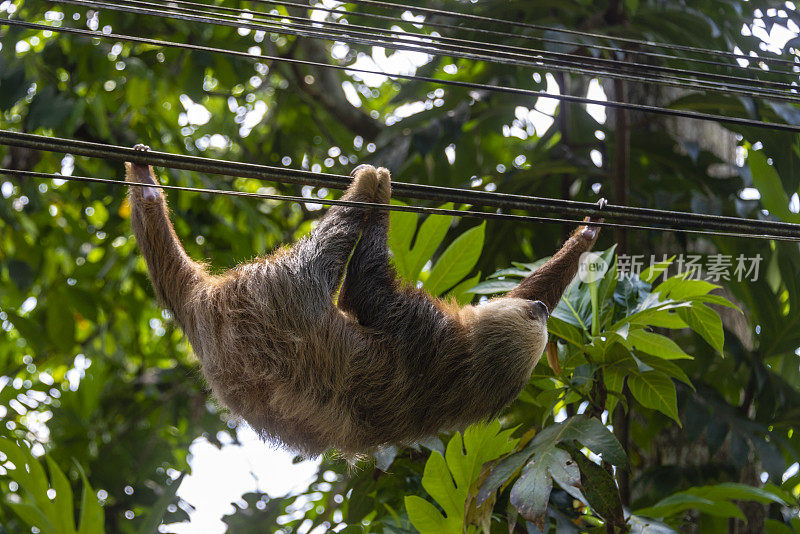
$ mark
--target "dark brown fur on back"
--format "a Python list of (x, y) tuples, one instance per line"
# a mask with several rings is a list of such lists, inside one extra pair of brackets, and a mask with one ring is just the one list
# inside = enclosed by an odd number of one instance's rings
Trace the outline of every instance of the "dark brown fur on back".
[[(201, 363), (203, 372), (217, 398), (266, 438), (307, 454), (317, 454), (333, 446), (349, 457), (388, 443), (409, 443), (444, 429), (459, 428), (497, 413), (520, 392), (541, 355), (546, 339), (546, 315), (534, 300), (543, 300), (551, 311), (575, 273), (579, 255), (592, 247), (598, 229), (581, 227), (560, 252), (509, 295), (478, 306), (458, 307), (432, 298), (420, 290), (401, 286), (390, 265), (387, 243), (388, 211), (342, 206), (332, 207), (309, 236), (288, 248), (215, 277), (187, 257), (175, 234), (162, 193), (152, 188), (131, 187), (132, 226), (149, 271), (157, 297), (171, 311), (187, 335)], [(354, 180), (343, 198), (354, 201), (389, 203), (390, 178), (387, 170), (363, 166), (354, 171)], [(128, 164), (128, 181), (156, 184), (150, 168)], [(332, 298), (343, 279), (337, 305)]]

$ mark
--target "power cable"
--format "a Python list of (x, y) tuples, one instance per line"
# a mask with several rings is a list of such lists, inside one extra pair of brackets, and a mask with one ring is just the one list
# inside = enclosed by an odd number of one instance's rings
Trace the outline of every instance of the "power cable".
[[(618, 219), (627, 223), (643, 223), (658, 226), (662, 229), (716, 231), (749, 236), (777, 236), (800, 240), (800, 225), (776, 221), (744, 219), (732, 217), (623, 206), (607, 205), (601, 209), (594, 203), (461, 189), (399, 182), (392, 182), (393, 192), (399, 197), (499, 208), (505, 210), (528, 210), (570, 216)], [(348, 176), (317, 173), (301, 170), (151, 151), (145, 152), (126, 147), (0, 130), (0, 145), (10, 145), (26, 148), (72, 154), (122, 162), (128, 161), (143, 165), (152, 165), (215, 174), (339, 189), (345, 189), (351, 181)]]
[[(667, 75), (671, 74), (710, 78), (701, 82), (731, 82), (730, 87), (737, 87), (751, 91), (762, 91), (761, 84), (790, 90), (799, 90), (798, 86), (790, 83), (714, 73), (597, 57), (588, 57), (574, 54), (481, 41), (412, 32), (336, 22), (315, 20), (310, 18), (270, 13), (208, 4), (185, 0), (170, 0), (159, 2), (140, 0), (125, 0), (129, 4), (177, 10), (191, 14), (221, 16), (241, 22), (262, 22), (266, 24), (277, 24), (266, 19), (289, 20), (305, 29), (314, 29), (320, 26), (328, 27), (332, 33), (345, 34), (355, 31), (362, 35), (384, 38), (383, 34), (414, 44), (438, 41), (443, 44), (457, 46), (460, 51), (481, 51), (491, 54), (502, 54), (510, 58), (528, 62), (529, 66), (537, 66), (548, 60), (557, 65), (589, 67), (598, 73), (598, 64), (608, 68), (636, 71), (652, 71), (665, 79), (694, 83), (699, 80)], [(496, 61), (496, 56), (484, 56), (483, 61)], [(529, 59), (532, 55), (542, 57), (533, 62)], [(760, 85), (742, 85), (746, 80)], [(799, 74), (785, 72), (797, 80)], [(720, 85), (721, 91), (728, 85)], [(786, 95), (778, 91), (775, 95)], [(398, 18), (395, 23), (404, 21)], [(651, 83), (660, 83), (654, 79)], [(446, 51), (451, 49), (441, 48)]]
[(171, 47), (204, 52), (224, 54), (254, 60), (265, 60), (346, 71), (352, 73), (379, 75), (392, 79), (417, 80), (440, 85), (550, 99), (579, 104), (591, 104), (611, 108), (617, 108), (676, 117), (772, 129), (781, 131), (800, 132), (800, 125), (785, 124), (759, 120), (668, 108), (650, 105), (629, 103), (610, 100), (600, 100), (572, 95), (551, 94), (544, 91), (454, 80), (441, 79), (425, 76), (396, 74), (373, 70), (298, 59), (236, 51), (226, 49), (111, 33), (73, 28), (52, 26), (11, 19), (0, 19), (0, 26), (7, 25), (54, 32), (68, 33), (106, 40), (125, 41), (164, 47)]
[(743, 59), (795, 66), (800, 66), (797, 62), (783, 59), (758, 56), (745, 56), (731, 52), (671, 43), (661, 43), (657, 42), (568, 29), (496, 18), (466, 13), (462, 13), (439, 9), (410, 5), (398, 4), (380, 0), (351, 0), (347, 3), (382, 7), (386, 9), (393, 9), (407, 11), (416, 11), (423, 13), (503, 25), (534, 30), (556, 32), (584, 37), (603, 39), (641, 46), (654, 47), (716, 56), (720, 55), (734, 59)]
[[(397, 50), (404, 50), (430, 54), (436, 56), (447, 55), (460, 58), (533, 68), (548, 68), (553, 70), (578, 74), (587, 74), (582, 69), (568, 66), (559, 66), (564, 62), (552, 62), (548, 66), (545, 59), (530, 60), (528, 55), (497, 51), (480, 47), (451, 45), (445, 48), (415, 43), (401, 43), (373, 33), (339, 28), (325, 30), (314, 26), (317, 22), (312, 20), (310, 25), (288, 25), (269, 22), (256, 22), (251, 19), (233, 18), (219, 13), (181, 8), (181, 11), (163, 11), (170, 6), (139, 0), (113, 3), (90, 0), (51, 0), (59, 3), (143, 14), (159, 17), (270, 32), (371, 46), (379, 46)], [(652, 83), (685, 88), (727, 92), (750, 97), (759, 95), (776, 100), (800, 103), (800, 95), (772, 89), (736, 84), (729, 84), (708, 80), (698, 81), (687, 78), (661, 76), (657, 79), (600, 70), (593, 66), (592, 76), (616, 78), (639, 83)], [(160, 9), (152, 9), (141, 5), (155, 6)], [(476, 53), (475, 49), (489, 54)], [(421, 37), (430, 40), (426, 35)]]
[[(480, 219), (509, 220), (520, 222), (565, 223), (578, 225), (587, 224), (585, 221), (560, 218), (464, 210), (395, 204), (374, 203), (336, 199), (312, 198), (298, 196), (216, 189), (200, 188), (159, 184), (155, 185), (109, 179), (48, 173), (0, 168), (0, 175), (22, 178), (48, 179), (89, 183), (98, 183), (115, 186), (154, 187), (165, 190), (171, 190), (195, 193), (303, 203), (308, 204), (349, 206), (365, 209), (376, 209), (434, 215), (445, 215)], [(796, 237), (711, 231), (602, 222), (592, 222), (591, 226), (622, 228), (638, 230), (669, 231), (716, 236), (765, 239), (794, 242), (800, 242), (800, 236)]]
[[(399, 24), (405, 24), (456, 31), (464, 31), (509, 38), (571, 46), (607, 51), (616, 54), (628, 55), (632, 54), (644, 57), (717, 66), (729, 69), (745, 70), (765, 74), (781, 74), (790, 75), (795, 77), (800, 76), (800, 70), (794, 71), (767, 70), (757, 67), (745, 66), (734, 63), (672, 55), (642, 50), (609, 46), (593, 43), (560, 40), (546, 35), (537, 36), (507, 32), (494, 29), (490, 29), (462, 26), (427, 20), (420, 21), (403, 19), (398, 17), (366, 12), (352, 11), (334, 8), (328, 8), (322, 5), (312, 5), (282, 0), (247, 0), (258, 4), (309, 9), (342, 16), (346, 15), (377, 20), (384, 20)], [(749, 62), (757, 59), (750, 56), (736, 55), (738, 61), (743, 60)], [(796, 69), (800, 69), (800, 63), (798, 63)], [(556, 31), (555, 27), (548, 31)]]

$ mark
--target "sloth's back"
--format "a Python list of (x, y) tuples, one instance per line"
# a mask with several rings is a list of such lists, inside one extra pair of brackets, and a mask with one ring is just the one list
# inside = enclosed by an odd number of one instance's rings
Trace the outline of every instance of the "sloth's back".
[(333, 305), (329, 295), (312, 286), (281, 265), (259, 262), (238, 267), (195, 296), (195, 326), (185, 329), (201, 362), (204, 375), (218, 400), (244, 419), (265, 438), (312, 455), (334, 446), (349, 456), (388, 443), (407, 443), (489, 414), (476, 397), (479, 364), (471, 353), (461, 326), (423, 293), (409, 291), (402, 302), (386, 303), (391, 332), (360, 325)]

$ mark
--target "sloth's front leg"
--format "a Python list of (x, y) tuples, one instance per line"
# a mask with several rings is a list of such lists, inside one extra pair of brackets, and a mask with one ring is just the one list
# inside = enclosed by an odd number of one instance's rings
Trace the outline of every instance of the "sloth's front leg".
[[(595, 222), (603, 222), (603, 218), (594, 218), (588, 217), (584, 220), (585, 224), (577, 229), (557, 253), (552, 256), (548, 261), (526, 278), (514, 289), (505, 296), (510, 297), (516, 297), (536, 301), (541, 301), (551, 313), (558, 304), (564, 291), (571, 282), (578, 271), (581, 255), (591, 249), (597, 239), (600, 227), (591, 224)], [(604, 198), (599, 203), (601, 209), (606, 203)]]
[[(366, 206), (337, 205), (330, 208), (310, 235), (296, 244), (294, 248), (293, 263), (304, 272), (303, 279), (313, 281), (314, 287), (321, 288), (322, 302), (319, 307), (333, 305), (331, 298), (339, 287), (348, 260), (364, 227), (365, 221), (371, 210)], [(379, 173), (373, 166), (361, 165), (351, 173), (353, 180), (341, 200), (365, 203), (372, 202), (380, 185)]]
[[(384, 208), (375, 208), (369, 213), (361, 238), (356, 246), (349, 263), (339, 297), (338, 304), (341, 309), (354, 315), (361, 325), (380, 328), (382, 325), (388, 328), (395, 318), (387, 318), (387, 310), (392, 304), (403, 300), (396, 279), (396, 275), (390, 264), (387, 233), (389, 228), (389, 212)], [(391, 180), (389, 171), (383, 167), (377, 170), (379, 183), (373, 202), (383, 204), (389, 204), (391, 196)]]
[[(152, 166), (133, 163), (128, 163), (127, 181), (157, 186), (158, 184), (153, 172)], [(146, 201), (153, 201), (157, 200), (162, 196), (158, 187), (143, 187), (135, 186), (132, 194), (138, 196), (137, 190), (141, 194), (141, 198)], [(137, 144), (133, 148), (138, 151), (149, 151), (150, 147), (143, 144)]]

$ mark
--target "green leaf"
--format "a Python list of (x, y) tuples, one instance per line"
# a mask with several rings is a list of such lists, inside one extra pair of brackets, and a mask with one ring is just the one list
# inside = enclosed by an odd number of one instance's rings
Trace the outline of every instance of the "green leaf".
[[(661, 372), (672, 378), (679, 380), (694, 388), (690, 379), (682, 369), (671, 361), (663, 359), (658, 357), (645, 354), (638, 354), (637, 357), (641, 362), (653, 369)], [(635, 368), (632, 372), (636, 372)]]
[(787, 502), (779, 495), (764, 488), (759, 488), (739, 483), (728, 482), (715, 485), (695, 487), (686, 490), (685, 493), (713, 500), (723, 500), (754, 501), (763, 504), (775, 503), (786, 506)]
[(673, 256), (668, 259), (654, 264), (645, 269), (641, 272), (640, 277), (644, 282), (650, 283), (654, 282), (665, 270), (667, 270), (674, 260), (675, 256)]
[(459, 235), (441, 255), (433, 267), (424, 283), (424, 288), (433, 295), (439, 295), (463, 279), (475, 266), (480, 256), (483, 246), (486, 224), (485, 222)]
[(584, 489), (584, 494), (589, 505), (610, 525), (621, 527), (625, 525), (625, 517), (616, 483), (610, 472), (592, 461), (573, 445), (568, 444), (567, 449), (572, 457), (577, 463), (580, 469), (582, 485)]
[(46, 458), (52, 486), (56, 493), (56, 497), (54, 501), (56, 516), (55, 524), (62, 525), (62, 532), (75, 532), (75, 522), (73, 506), (73, 494), (72, 489), (68, 480), (56, 463), (49, 456)]
[(641, 329), (634, 329), (629, 332), (626, 340), (622, 342), (629, 348), (634, 348), (639, 351), (669, 360), (680, 359), (692, 359), (692, 357), (684, 352), (675, 342), (663, 335), (654, 333)]
[(491, 494), (493, 493), (515, 473), (524, 466), (532, 454), (531, 452), (522, 451), (511, 455), (498, 463), (491, 471), (482, 485), (477, 496), (477, 501), (478, 505), (482, 505)]
[(158, 527), (163, 521), (169, 505), (173, 502), (183, 479), (185, 478), (187, 472), (181, 472), (178, 478), (171, 481), (170, 485), (163, 489), (163, 492), (156, 502), (149, 507), (150, 508), (146, 515), (141, 521), (139, 531), (142, 534), (146, 534), (158, 531)]
[(491, 274), (488, 278), (492, 279), (509, 276), (514, 277), (522, 278), (526, 277), (533, 272), (529, 270), (525, 270), (517, 268), (504, 268), (506, 269), (501, 269)]
[(487, 424), (475, 424), (468, 427), (463, 434), (463, 447), (460, 443), (460, 435), (456, 434), (448, 444), (446, 452), (447, 461), (456, 482), (461, 487), (468, 487), (478, 476), (484, 463), (500, 457), (514, 449), (519, 440), (511, 437), (513, 429), (502, 431), (499, 420), (495, 419)]
[(105, 532), (104, 527), (104, 512), (95, 493), (86, 476), (81, 469), (81, 477), (83, 481), (83, 488), (80, 519), (78, 534), (102, 534)]
[[(414, 279), (418, 278), (420, 273), (426, 262), (430, 260), (443, 241), (451, 224), (454, 220), (454, 216), (436, 215), (430, 215), (425, 220), (420, 227), (414, 242), (414, 245), (409, 254), (410, 270), (410, 274)], [(442, 206), (443, 209), (453, 209), (453, 203), (448, 203)]]
[(71, 113), (75, 104), (74, 100), (66, 96), (67, 92), (58, 92), (51, 86), (47, 86), (44, 90), (36, 94), (31, 102), (27, 118), (27, 127), (33, 130), (41, 128), (56, 128), (64, 123)]
[(518, 283), (517, 281), (507, 280), (488, 280), (478, 284), (468, 291), (474, 294), (489, 295), (499, 293), (505, 293), (510, 291), (517, 287)]
[(774, 216), (786, 222), (800, 223), (800, 215), (793, 213), (789, 210), (789, 198), (783, 187), (781, 180), (774, 166), (770, 165), (764, 152), (750, 149), (748, 153), (747, 161), (751, 171), (755, 188), (760, 192), (762, 205)]
[(618, 393), (622, 392), (625, 377), (638, 371), (636, 363), (631, 354), (625, 349), (621, 348), (621, 350), (614, 353), (614, 359), (608, 363), (603, 365), (603, 376), (608, 390)]
[(60, 531), (53, 524), (50, 520), (40, 509), (33, 505), (28, 503), (23, 503), (5, 502), (26, 524), (32, 527), (36, 527), (44, 534), (60, 534)]
[(580, 501), (586, 501), (585, 497), (580, 490), (582, 483), (580, 471), (578, 465), (567, 452), (556, 447), (553, 451), (553, 459), (550, 463), (549, 471), (554, 480), (558, 483), (560, 487), (576, 499)]
[(65, 351), (72, 348), (74, 344), (75, 326), (74, 318), (67, 301), (61, 297), (58, 292), (53, 292), (48, 298), (48, 305), (46, 309), (46, 329), (48, 337), (51, 343), (60, 349)]
[(690, 280), (683, 278), (689, 273), (684, 273), (672, 277), (662, 283), (653, 290), (653, 293), (658, 293), (662, 299), (681, 300), (685, 300), (694, 297), (708, 294), (711, 291), (718, 288), (719, 286), (703, 280)]
[[(8, 471), (8, 476), (18, 483), (32, 502), (7, 503), (25, 522), (40, 529), (44, 534), (75, 534), (72, 490), (69, 482), (63, 472), (51, 458), (46, 458), (50, 475), (51, 484), (42, 466), (25, 445), (18, 445), (8, 439), (0, 438), (0, 449), (14, 465), (14, 469)], [(102, 534), (104, 530), (103, 511), (82, 470), (84, 489), (82, 506), (81, 525), (89, 525), (78, 530), (79, 534)], [(52, 501), (47, 493), (51, 486), (55, 491), (55, 497)]]
[(131, 109), (138, 110), (145, 108), (148, 104), (149, 99), (151, 95), (151, 89), (152, 83), (145, 78), (135, 77), (129, 77), (125, 85), (125, 95), (126, 99), (130, 105)]
[(9, 273), (11, 279), (20, 291), (24, 292), (32, 285), (35, 275), (33, 268), (26, 262), (22, 260), (10, 259), (6, 263)]
[(723, 500), (717, 501), (681, 492), (665, 498), (660, 501), (653, 506), (634, 511), (636, 515), (659, 518), (666, 518), (681, 514), (687, 510), (691, 509), (695, 509), (707, 514), (717, 517), (733, 518), (744, 519), (744, 515), (738, 507), (734, 504)]
[(635, 399), (641, 404), (646, 407), (660, 411), (674, 420), (681, 425), (678, 415), (675, 386), (672, 380), (661, 372), (655, 371), (648, 371), (640, 374), (635, 374), (628, 377), (628, 385)]
[(593, 452), (603, 456), (603, 459), (615, 465), (623, 466), (628, 462), (623, 448), (614, 435), (599, 420), (582, 415), (578, 415), (570, 418), (561, 423), (555, 423), (542, 430), (528, 447), (532, 450), (540, 450), (546, 448), (552, 448), (559, 443), (567, 441), (578, 441)]
[(712, 304), (726, 307), (730, 308), (735, 309), (741, 312), (741, 309), (735, 304), (726, 298), (719, 295), (705, 295), (692, 298), (692, 302), (698, 302), (706, 304)]
[(652, 292), (630, 315), (621, 319), (606, 329), (610, 331), (617, 330), (626, 323), (647, 325), (652, 317), (658, 317), (665, 312), (672, 310), (676, 310), (690, 306), (690, 302), (681, 302), (670, 300), (661, 301), (657, 298), (661, 295)]
[(649, 315), (632, 320), (630, 324), (637, 324), (645, 326), (649, 326), (658, 328), (679, 329), (688, 328), (688, 326), (680, 317), (676, 312), (665, 310), (660, 310), (658, 311), (654, 311)]
[(446, 518), (445, 523), (448, 527), (461, 529), (464, 520), (466, 496), (466, 490), (458, 490), (449, 471), (444, 457), (439, 453), (434, 451), (429, 458), (425, 465), (422, 482), (423, 487), (440, 505), (444, 511)]
[[(388, 236), (388, 243), (392, 253), (392, 260), (399, 277), (412, 284), (416, 283), (423, 267), (431, 258), (444, 239), (454, 217), (441, 215), (432, 215), (426, 218), (417, 232), (418, 216), (413, 213), (394, 211), (390, 213), (390, 226)], [(448, 203), (441, 207), (445, 209), (452, 209), (454, 204)], [(406, 205), (401, 202), (392, 200), (392, 204)], [(412, 238), (414, 243), (412, 248)]]
[(14, 465), (15, 469), (9, 471), (8, 475), (32, 496), (40, 506), (47, 509), (42, 511), (47, 515), (51, 515), (52, 506), (46, 493), (49, 488), (48, 480), (44, 470), (26, 446), (18, 445), (7, 438), (0, 438), (0, 449)]
[(16, 68), (7, 71), (0, 75), (0, 111), (7, 111), (27, 94), (30, 83), (26, 81), (24, 68), (21, 65)]
[[(432, 520), (430, 508), (413, 499), (416, 514), (422, 525), (426, 527), (435, 523), (440, 526), (442, 532), (462, 532), (466, 510), (466, 503), (472, 486), (477, 479), (484, 464), (513, 450), (519, 440), (511, 438), (512, 430), (501, 431), (500, 421), (494, 420), (490, 423), (472, 425), (465, 430), (463, 437), (457, 431), (448, 443), (444, 457), (434, 450), (426, 463), (422, 480), (422, 486), (436, 501), (446, 513), (444, 518)], [(412, 517), (412, 512), (408, 511), (413, 525), (422, 530)]]
[(418, 496), (405, 496), (405, 502), (406, 510), (410, 521), (419, 532), (423, 534), (433, 534), (446, 533), (460, 534), (461, 530), (458, 527), (446, 522), (445, 519), (437, 509), (432, 504)]
[(526, 467), (512, 488), (510, 495), (510, 502), (526, 519), (534, 523), (540, 530), (544, 529), (545, 514), (552, 489), (552, 478), (549, 473), (550, 463), (554, 460), (553, 455), (557, 449), (547, 449), (538, 454)]
[[(418, 216), (410, 212), (390, 211), (390, 225), (388, 233), (388, 244), (392, 254), (392, 263), (399, 277), (412, 284), (416, 282), (417, 278), (416, 274), (412, 275), (410, 252), (411, 244), (417, 226)], [(391, 204), (397, 204), (404, 205), (406, 204), (393, 200)]]
[(678, 309), (678, 313), (683, 321), (687, 323), (692, 329), (700, 335), (719, 353), (724, 356), (723, 352), (724, 340), (724, 332), (721, 319), (717, 313), (703, 304), (693, 303), (691, 307)]
[(552, 336), (556, 336), (573, 345), (582, 350), (585, 348), (586, 341), (582, 330), (558, 318), (551, 316), (548, 320), (548, 331)]
[(678, 534), (678, 532), (665, 524), (646, 517), (642, 517), (631, 515), (628, 519), (628, 524), (630, 527), (630, 534)]
[(40, 347), (42, 346), (44, 334), (41, 325), (37, 322), (26, 317), (20, 316), (9, 310), (7, 313), (8, 319), (23, 338), (33, 347)]
[(478, 274), (461, 282), (447, 293), (446, 297), (454, 299), (459, 305), (465, 305), (470, 303), (473, 297), (474, 293), (472, 290), (478, 283), (482, 274), (479, 272)]

